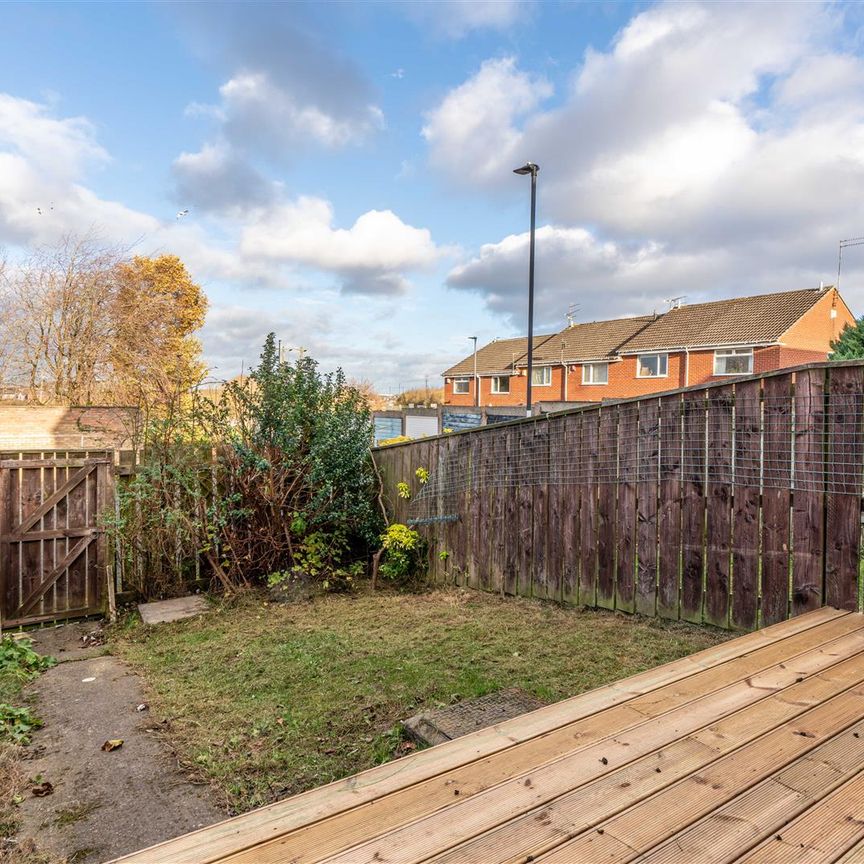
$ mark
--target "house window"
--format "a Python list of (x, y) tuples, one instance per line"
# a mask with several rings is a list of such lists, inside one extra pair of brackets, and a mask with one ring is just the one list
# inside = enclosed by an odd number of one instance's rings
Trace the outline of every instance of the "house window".
[(551, 386), (552, 370), (548, 365), (543, 367), (535, 368), (532, 371), (532, 386)]
[(494, 376), (491, 380), (491, 392), (494, 394), (509, 394), (510, 390), (510, 380), (509, 376)]
[(714, 376), (722, 376), (749, 374), (753, 372), (753, 348), (741, 348), (739, 349), (723, 349), (714, 351)]
[(470, 391), (470, 379), (464, 378), (458, 378), (453, 380), (453, 394), (468, 394)]
[(591, 363), (582, 365), (582, 383), (586, 385), (603, 385), (608, 384), (608, 363)]
[(668, 373), (668, 354), (664, 353), (660, 354), (648, 354), (637, 356), (637, 377), (642, 378), (667, 377)]

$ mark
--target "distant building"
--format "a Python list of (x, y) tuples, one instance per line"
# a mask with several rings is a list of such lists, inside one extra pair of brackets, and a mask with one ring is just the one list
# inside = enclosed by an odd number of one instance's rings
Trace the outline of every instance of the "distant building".
[[(827, 359), (831, 341), (856, 320), (836, 288), (827, 288), (768, 294), (674, 307), (664, 314), (573, 324), (556, 334), (535, 336), (533, 359), (533, 402), (538, 403), (583, 403), (630, 397)], [(476, 361), (472, 353), (443, 373), (445, 405), (513, 406), (526, 404), (527, 338), (496, 340), (478, 350)]]

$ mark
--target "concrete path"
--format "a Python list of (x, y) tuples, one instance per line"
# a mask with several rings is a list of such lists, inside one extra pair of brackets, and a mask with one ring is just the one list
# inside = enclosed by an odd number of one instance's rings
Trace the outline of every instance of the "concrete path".
[[(227, 815), (218, 809), (206, 788), (189, 784), (154, 731), (160, 719), (136, 708), (145, 701), (142, 681), (124, 664), (98, 647), (81, 649), (80, 635), (98, 626), (92, 623), (35, 632), (36, 651), (55, 655), (61, 664), (45, 672), (29, 689), (36, 696), (35, 708), (45, 725), (33, 738), (33, 758), (26, 767), (34, 782), (50, 781), (54, 790), (48, 797), (29, 797), (21, 804), (22, 835), (37, 838), (39, 846), (76, 862), (103, 862), (220, 820)], [(109, 739), (123, 739), (123, 746), (109, 753), (100, 747)]]

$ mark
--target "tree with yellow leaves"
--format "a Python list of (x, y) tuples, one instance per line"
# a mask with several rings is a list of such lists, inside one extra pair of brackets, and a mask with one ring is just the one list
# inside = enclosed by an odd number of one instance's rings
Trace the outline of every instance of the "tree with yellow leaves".
[(208, 303), (200, 287), (194, 282), (180, 259), (172, 254), (155, 258), (136, 256), (131, 261), (119, 263), (116, 269), (117, 286), (113, 314), (117, 329), (110, 361), (115, 382), (131, 404), (159, 405), (167, 403), (197, 384), (205, 377), (206, 369), (200, 358), (202, 346), (194, 334), (204, 324)]
[(207, 370), (201, 360), (201, 346), (194, 333), (203, 325), (208, 305), (206, 297), (176, 255), (127, 258), (121, 251), (104, 245), (92, 237), (67, 237), (54, 246), (36, 250), (28, 261), (0, 273), (0, 369), (4, 383), (23, 387), (33, 401), (67, 404), (109, 404), (139, 406), (148, 415), (172, 405), (202, 380)]

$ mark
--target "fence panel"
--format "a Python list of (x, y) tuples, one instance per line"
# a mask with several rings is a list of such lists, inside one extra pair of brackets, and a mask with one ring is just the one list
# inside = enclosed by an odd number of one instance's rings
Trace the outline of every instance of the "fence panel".
[(795, 378), (795, 487), (793, 493), (792, 524), (793, 542), (792, 591), (792, 614), (796, 615), (819, 607), (822, 603), (823, 595), (825, 478), (824, 474), (825, 418), (825, 369), (799, 371)]
[(597, 547), (598, 507), (596, 475), (598, 467), (599, 411), (593, 410), (584, 414), (582, 418), (582, 457), (583, 469), (580, 473), (581, 501), (579, 603), (591, 606), (596, 605), (597, 591)]
[(792, 457), (792, 414), (791, 375), (765, 379), (763, 387), (763, 474), (761, 623), (765, 626), (785, 619), (788, 613), (789, 583), (791, 461)]
[(617, 523), (618, 461), (618, 405), (613, 404), (601, 407), (599, 423), (599, 472), (597, 496), (598, 505), (597, 540), (597, 578), (596, 605), (607, 608), (614, 608), (615, 598), (615, 551)]
[(660, 426), (660, 402), (654, 398), (638, 402), (638, 472), (637, 499), (637, 564), (635, 610), (644, 615), (655, 615), (657, 607), (658, 559), (658, 503), (661, 431)]
[(826, 512), (829, 531), (826, 553), (826, 569), (825, 590), (827, 603), (838, 608), (855, 609), (857, 605), (861, 506), (862, 446), (862, 368), (858, 366), (831, 368), (829, 375), (828, 438), (827, 445)]
[[(744, 629), (770, 624), (826, 603), (846, 609), (860, 608), (859, 570), (864, 469), (864, 361), (819, 364), (626, 401), (609, 403), (374, 451), (391, 517), (405, 522), (412, 515), (430, 541), (430, 554), (447, 553), (429, 564), (433, 575), (473, 587)], [(416, 468), (421, 464), (432, 472), (427, 489), (417, 483)], [(411, 499), (400, 497), (395, 490), (402, 481), (411, 487)]]
[(561, 447), (562, 478), (558, 491), (561, 499), (562, 525), (561, 541), (563, 547), (562, 566), (563, 570), (562, 597), (563, 602), (579, 602), (579, 578), (581, 553), (580, 516), (582, 487), (578, 482), (578, 477), (581, 467), (581, 439), (584, 414), (577, 414), (559, 418), (562, 430)]
[(706, 534), (707, 552), (705, 586), (705, 620), (717, 626), (727, 627), (729, 618), (729, 595), (731, 579), (731, 525), (733, 442), (733, 386), (729, 385), (711, 390), (708, 395), (707, 460), (707, 495)]
[(618, 446), (617, 486), (618, 490), (616, 530), (615, 608), (633, 613), (635, 606), (636, 545), (637, 536), (636, 485), (638, 475), (639, 441), (638, 423), (639, 419), (639, 403), (627, 403), (619, 407), (617, 432)]
[(532, 438), (531, 447), (534, 476), (531, 486), (532, 490), (532, 596), (544, 599), (554, 598), (554, 586), (550, 586), (547, 570), (548, 556), (547, 544), (549, 537), (549, 513), (548, 506), (550, 462), (549, 457), (549, 432), (548, 423), (543, 420), (530, 424)]
[(683, 404), (680, 394), (660, 398), (659, 508), (658, 522), (659, 540), (659, 562), (657, 612), (660, 617), (678, 619), (680, 612), (681, 546), (683, 486), (682, 432), (683, 414)]
[(702, 620), (703, 598), (703, 582), (705, 558), (705, 514), (706, 510), (705, 487), (706, 457), (706, 396), (703, 390), (683, 394), (683, 486), (681, 618), (698, 623)]
[[(516, 527), (517, 535), (519, 539), (518, 553), (517, 592), (520, 596), (528, 597), (532, 596), (533, 558), (533, 458), (533, 423), (518, 426), (518, 464), (514, 467), (518, 469), (516, 486), (513, 492), (516, 496), (518, 505)], [(518, 482), (519, 477), (524, 478), (524, 482)]]
[(740, 382), (735, 385), (734, 498), (733, 510), (732, 577), (733, 592), (731, 615), (731, 624), (734, 628), (751, 629), (757, 625), (759, 605), (759, 578), (761, 467), (761, 379), (752, 381)]

